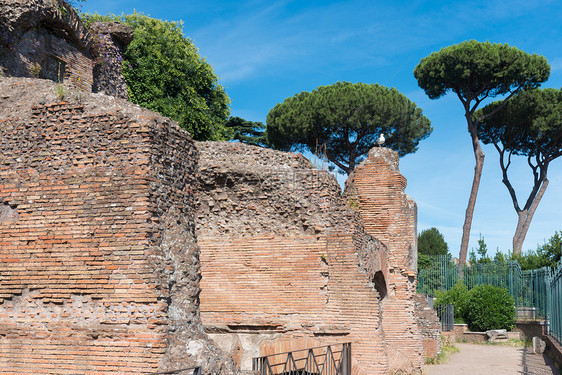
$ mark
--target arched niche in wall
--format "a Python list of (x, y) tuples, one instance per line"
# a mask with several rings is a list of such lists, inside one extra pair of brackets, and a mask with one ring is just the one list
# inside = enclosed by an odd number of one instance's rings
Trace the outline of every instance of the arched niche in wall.
[(374, 276), (373, 278), (373, 282), (375, 287), (375, 289), (378, 293), (380, 300), (384, 299), (387, 295), (387, 285), (382, 271), (377, 271)]

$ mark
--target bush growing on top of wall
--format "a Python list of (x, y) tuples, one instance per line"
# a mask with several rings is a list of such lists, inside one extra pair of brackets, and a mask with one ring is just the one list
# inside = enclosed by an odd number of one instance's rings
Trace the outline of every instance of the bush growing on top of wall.
[[(129, 15), (116, 15), (82, 14), (82, 20), (87, 27), (96, 22), (120, 22), (134, 29), (133, 39), (124, 52), (121, 61), (123, 75), (127, 84), (129, 101), (151, 110), (157, 112), (178, 122), (181, 127), (189, 131), (192, 137), (197, 140), (227, 140), (232, 137), (231, 130), (225, 127), (230, 111), (230, 101), (211, 65), (199, 53), (192, 40), (184, 36), (182, 22), (170, 22), (157, 19), (135, 12)], [(104, 59), (114, 59), (113, 54), (102, 57), (99, 63), (103, 63)]]
[(435, 308), (437, 308), (449, 304), (454, 304), (454, 311), (455, 323), (464, 323), (464, 319), (468, 297), (468, 290), (466, 286), (460, 278), (452, 289), (445, 291), (440, 290), (436, 292)]
[(464, 318), (470, 330), (479, 332), (494, 329), (505, 329), (510, 330), (513, 328), (515, 320), (515, 311), (514, 300), (508, 293), (507, 289), (490, 285), (478, 285), (469, 291), (466, 306), (464, 313)]

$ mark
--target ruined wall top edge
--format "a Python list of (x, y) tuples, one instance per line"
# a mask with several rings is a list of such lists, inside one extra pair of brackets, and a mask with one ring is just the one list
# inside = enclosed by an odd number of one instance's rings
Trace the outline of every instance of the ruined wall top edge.
[[(65, 85), (62, 89), (53, 81), (46, 79), (25, 78), (19, 77), (0, 77), (0, 119), (11, 119), (15, 121), (26, 121), (31, 117), (34, 106), (57, 103), (63, 101), (73, 105), (83, 105), (85, 113), (94, 115), (119, 112), (133, 119), (151, 119), (161, 122), (168, 121), (177, 125), (177, 123), (163, 116), (125, 100), (101, 93), (88, 93)], [(64, 93), (64, 98), (59, 97), (61, 89)]]

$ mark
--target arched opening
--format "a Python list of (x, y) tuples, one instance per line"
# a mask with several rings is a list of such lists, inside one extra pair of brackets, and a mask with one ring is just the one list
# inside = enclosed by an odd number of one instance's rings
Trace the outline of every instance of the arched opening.
[(375, 288), (375, 289), (378, 293), (381, 300), (385, 298), (387, 294), (387, 288), (385, 279), (383, 274), (382, 271), (377, 271), (374, 276), (373, 281)]

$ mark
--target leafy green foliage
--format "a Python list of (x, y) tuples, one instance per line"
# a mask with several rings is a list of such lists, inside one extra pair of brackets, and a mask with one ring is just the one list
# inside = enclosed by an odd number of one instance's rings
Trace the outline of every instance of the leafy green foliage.
[(450, 304), (454, 304), (454, 311), (455, 321), (458, 321), (459, 319), (464, 320), (465, 315), (468, 307), (467, 305), (468, 301), (468, 290), (462, 279), (458, 279), (455, 285), (450, 289), (446, 291), (440, 290), (436, 292), (435, 299), (435, 304), (436, 308)]
[(478, 259), (474, 250), (474, 249), (469, 252), (468, 260), (469, 264), (473, 265), (478, 263)]
[(431, 267), (433, 263), (430, 256), (425, 254), (422, 254), (418, 252), (418, 270), (427, 268)]
[(452, 261), (450, 254), (444, 255), (427, 255), (418, 253), (418, 280), (417, 287), (418, 293), (421, 293), (434, 296), (437, 290), (443, 290), (451, 288), (456, 282), (458, 278), (457, 266)]
[(437, 228), (433, 227), (432, 228), (424, 230), (418, 235), (418, 253), (426, 255), (445, 255), (449, 254), (448, 246), (444, 239), (444, 237)]
[[(519, 264), (522, 270), (535, 270), (545, 267), (549, 267), (553, 268), (557, 266), (560, 261), (562, 256), (561, 252), (562, 248), (562, 231), (556, 231), (544, 244), (540, 245), (534, 250), (530, 249), (519, 254), (508, 253), (507, 255), (498, 250), (492, 260), (485, 253), (484, 257), (478, 258), (475, 251), (473, 251), (470, 260), (471, 265), (477, 264), (490, 263), (492, 262), (498, 264), (507, 263), (511, 261), (517, 261)], [(482, 241), (485, 239), (481, 236)]]
[(549, 266), (554, 267), (559, 263), (561, 259), (562, 243), (562, 231), (556, 231), (553, 236), (549, 238), (547, 242), (538, 248), (537, 252), (541, 254), (547, 261)]
[[(469, 261), (470, 265), (491, 263), (492, 261), (487, 254), (488, 250), (484, 237), (480, 234), (479, 240), (477, 242), (479, 247), (475, 250), (476, 251), (472, 250), (469, 255)], [(498, 261), (501, 257), (496, 254)]]
[(534, 250), (528, 250), (520, 254), (511, 254), (511, 259), (516, 260), (519, 264), (522, 270), (530, 270), (537, 269), (548, 266), (552, 267), (546, 256), (538, 249)]
[(466, 305), (467, 307), (464, 312), (464, 318), (470, 330), (479, 332), (494, 329), (505, 329), (510, 330), (513, 328), (515, 320), (515, 307), (513, 298), (509, 294), (507, 289), (489, 285), (478, 285), (471, 289), (468, 293)]
[(487, 257), (487, 246), (485, 242), (484, 237), (483, 238), (481, 234), (480, 237), (478, 241), (478, 245), (477, 252), (480, 256), (480, 258), (484, 258)]
[(235, 117), (230, 117), (226, 124), (227, 129), (232, 132), (232, 139), (238, 140), (241, 142), (253, 145), (262, 146), (267, 146), (267, 139), (265, 133), (265, 125), (260, 122), (256, 122), (245, 120), (239, 117)]
[(82, 22), (87, 29), (94, 23), (99, 22), (115, 22), (124, 23), (126, 22), (124, 14), (120, 15), (111, 14), (105, 15), (101, 15), (97, 13), (92, 14), (90, 13), (80, 13), (80, 17)]
[(504, 106), (493, 117), (489, 117), (482, 121), (479, 130), (480, 137), (485, 144), (492, 144), (501, 145), (504, 149), (517, 155), (532, 156), (551, 160), (562, 155), (562, 90), (548, 88), (523, 91), (506, 103), (502, 101), (493, 102), (475, 113), (475, 117), (483, 117), (492, 112), (497, 111), (499, 106)]
[(197, 49), (191, 40), (183, 36), (181, 22), (170, 22), (154, 19), (138, 13), (129, 15), (115, 16), (86, 15), (82, 17), (87, 25), (99, 21), (105, 22), (110, 21), (125, 23), (134, 29), (133, 40), (123, 54), (123, 74), (128, 85), (129, 100), (144, 107), (162, 114), (174, 120), (191, 133), (192, 137), (197, 140), (222, 140), (229, 139), (229, 132), (225, 125), (229, 115), (229, 99), (223, 88), (218, 83), (218, 78), (209, 64), (199, 54)]
[(444, 48), (422, 59), (413, 72), (419, 85), (430, 99), (436, 99), (441, 97), (449, 91), (455, 92), (462, 101), (476, 100), (476, 107), (485, 97), (494, 97), (525, 89), (536, 87), (549, 78), (550, 68), (545, 57), (535, 54), (531, 55), (507, 44), (498, 44), (487, 42), (482, 43), (472, 40)]
[(505, 263), (509, 261), (507, 260), (513, 260), (508, 255), (506, 256), (503, 252), (499, 251), (499, 248), (498, 248), (494, 257), (493, 260), (494, 263)]
[(529, 250), (521, 254), (513, 256), (513, 259), (518, 261), (523, 270), (536, 269), (544, 267), (549, 267), (553, 268), (557, 266), (561, 259), (562, 255), (561, 253), (562, 249), (562, 231), (557, 231), (543, 244), (538, 246), (536, 250)]
[(55, 92), (58, 98), (58, 99), (62, 101), (65, 97), (67, 93), (65, 89), (61, 83), (57, 83), (57, 85), (55, 89)]
[(375, 139), (383, 132), (387, 141), (384, 145), (394, 150), (402, 156), (416, 151), (419, 141), (429, 136), (432, 130), (429, 120), (422, 114), (422, 110), (396, 89), (373, 84), (338, 82), (332, 85), (319, 87), (311, 92), (302, 92), (293, 96), (278, 104), (268, 112), (266, 130), (268, 142), (275, 148), (283, 150), (308, 150), (312, 152), (322, 145), (328, 159), (345, 173), (350, 173), (374, 145)]

